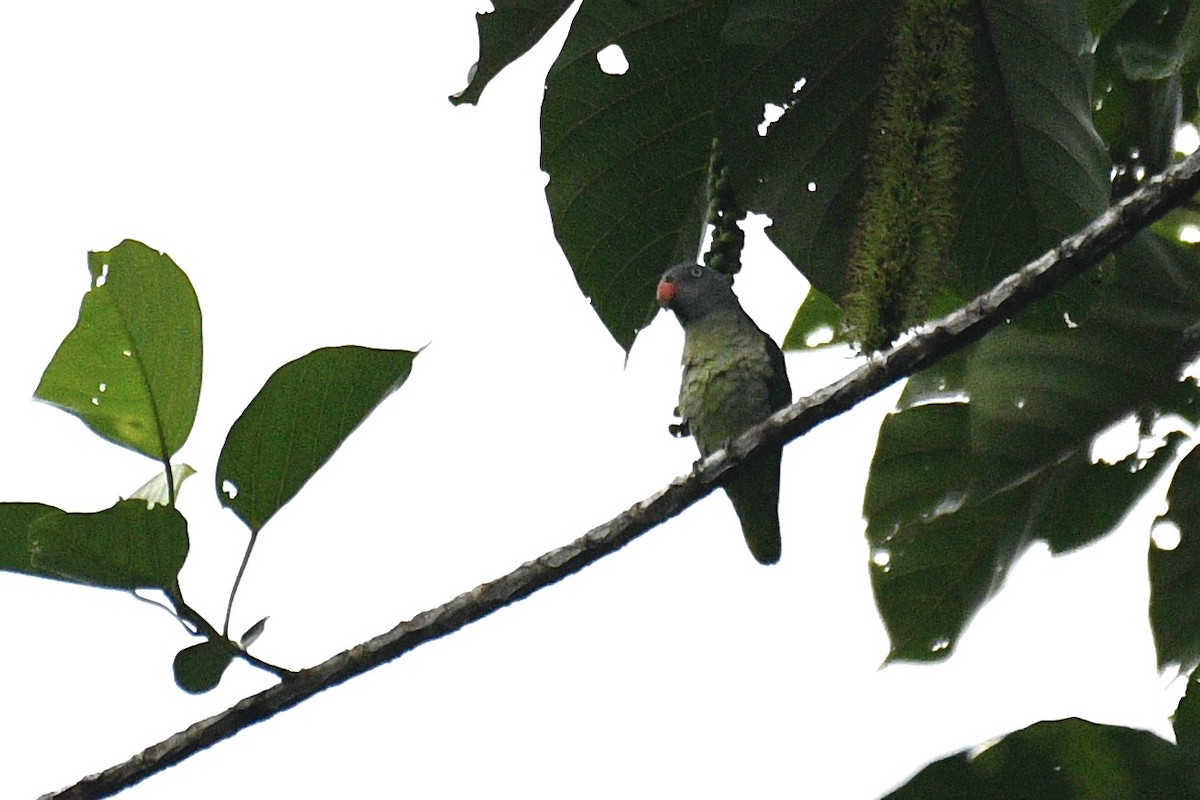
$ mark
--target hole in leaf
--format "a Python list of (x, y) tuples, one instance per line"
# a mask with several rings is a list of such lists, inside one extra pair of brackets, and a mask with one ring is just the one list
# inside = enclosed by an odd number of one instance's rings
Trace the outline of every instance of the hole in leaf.
[(764, 105), (763, 116), (762, 120), (758, 126), (757, 130), (760, 136), (766, 136), (767, 132), (772, 124), (779, 120), (784, 114), (787, 109), (783, 106), (769, 103)]
[(601, 70), (605, 73), (611, 75), (623, 75), (629, 70), (629, 64), (621, 48), (616, 44), (610, 44), (598, 52), (596, 57)]
[(1181, 532), (1178, 526), (1173, 522), (1167, 521), (1157, 523), (1152, 530), (1151, 537), (1153, 545), (1157, 548), (1164, 551), (1171, 551), (1177, 548), (1181, 542)]
[(806, 337), (805, 342), (806, 346), (813, 347), (829, 343), (833, 340), (834, 332), (830, 326), (825, 325), (815, 329)]

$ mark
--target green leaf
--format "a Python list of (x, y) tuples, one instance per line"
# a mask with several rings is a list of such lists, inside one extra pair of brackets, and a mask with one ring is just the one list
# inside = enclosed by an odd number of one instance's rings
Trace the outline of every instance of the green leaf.
[[(973, 296), (1096, 217), (1108, 205), (1110, 161), (1091, 120), (1092, 58), (1081, 3), (1048, 3), (1043, 0), (990, 0), (971, 4), (975, 39), (975, 109), (963, 132), (963, 161), (973, 167), (962, 169), (958, 181), (960, 224), (949, 256), (961, 273), (955, 292), (964, 297)], [(1077, 281), (1068, 292), (1086, 294), (1087, 282)], [(1052, 309), (1064, 302), (1061, 298), (1050, 304)], [(1078, 317), (1080, 307), (1067, 307), (1071, 311)]]
[(1193, 92), (1185, 91), (1181, 72), (1196, 45), (1197, 31), (1191, 30), (1200, 20), (1197, 10), (1188, 0), (1152, 1), (1143, 0), (1132, 5), (1102, 38), (1096, 51), (1096, 70), (1094, 117), (1098, 129), (1108, 146), (1115, 166), (1114, 195), (1122, 196), (1137, 187), (1145, 178), (1166, 168), (1175, 159), (1174, 136), (1187, 109), (1195, 110)]
[(1148, 459), (1135, 452), (1115, 464), (1093, 463), (1087, 451), (1080, 451), (1063, 463), (1054, 467), (1040, 485), (1033, 501), (1034, 514), (1032, 518), (1034, 526), (1045, 538), (1054, 554), (1064, 553), (1087, 545), (1116, 527), (1134, 505), (1176, 459), (1180, 447), (1190, 439), (1180, 432), (1170, 432), (1163, 443)]
[(1116, 420), (1173, 390), (1180, 367), (1192, 358), (1194, 348), (1187, 343), (1189, 329), (1200, 317), (1200, 265), (1191, 254), (1151, 234), (1140, 234), (1121, 251), (1090, 312), (1069, 325), (1060, 323), (1057, 332), (1029, 332), (1013, 326), (991, 333), (973, 350), (964, 384), (972, 402), (972, 447), (1001, 483), (1058, 460)]
[(1200, 686), (1197, 682), (1197, 676), (1193, 675), (1189, 678), (1185, 694), (1180, 700), (1172, 717), (1172, 723), (1178, 745), (1194, 758), (1200, 757)]
[(1146, 731), (1098, 724), (1075, 718), (1041, 722), (1011, 734), (971, 757), (966, 751), (935, 762), (916, 775), (904, 786), (886, 796), (885, 800), (957, 800), (968, 797), (983, 800), (1006, 798), (1052, 798), (1056, 800), (1185, 800), (1200, 795), (1200, 774), (1186, 751)]
[(1191, 671), (1200, 661), (1200, 449), (1194, 449), (1182, 460), (1177, 468), (1168, 491), (1168, 509), (1157, 521), (1174, 523), (1178, 528), (1181, 540), (1173, 549), (1167, 550), (1152, 545), (1149, 553), (1150, 595), (1150, 617), (1160, 668), (1177, 662), (1185, 672)]
[(225, 639), (210, 639), (198, 644), (190, 646), (178, 652), (173, 660), (173, 668), (175, 680), (178, 686), (185, 691), (194, 694), (204, 693), (216, 687), (225, 671), (231, 664), (237, 651), (235, 647)]
[[(831, 298), (815, 289), (810, 289), (799, 309), (785, 337), (782, 347), (786, 350), (799, 350), (812, 349), (844, 341), (842, 334), (843, 311)], [(809, 344), (811, 336), (829, 331), (832, 338), (827, 340), (822, 336), (818, 344)]]
[[(838, 301), (845, 295), (845, 270), (858, 207), (865, 185), (862, 166), (886, 55), (889, 20), (894, 16), (894, 0), (821, 0), (799, 3), (788, 0), (759, 0), (732, 4), (722, 40), (715, 123), (736, 187), (738, 199), (747, 209), (771, 216), (767, 234), (819, 292)], [(766, 105), (782, 111), (782, 115), (763, 130)]]
[(50, 578), (104, 588), (122, 589), (155, 588), (168, 590), (175, 586), (189, 549), (186, 519), (172, 507), (148, 508), (143, 500), (122, 500), (108, 510), (92, 513), (72, 513), (41, 506), (45, 513), (35, 514), (32, 504), (1, 504), (5, 540), (17, 533), (7, 525), (26, 518), (26, 566), (18, 571)]
[(476, 14), (480, 49), (479, 59), (470, 70), (467, 87), (449, 98), (452, 104), (477, 103), (486, 85), (504, 68), (533, 47), (570, 7), (574, 0), (494, 0), (492, 11)]
[(1200, 12), (1190, 0), (1142, 0), (1131, 7), (1108, 34), (1127, 77), (1134, 81), (1160, 80), (1177, 74), (1195, 57), (1200, 41)]
[(1129, 8), (1133, 6), (1138, 0), (1085, 0), (1085, 10), (1089, 28), (1094, 38), (1101, 39)]
[(29, 526), (41, 517), (53, 515), (62, 515), (67, 513), (55, 507), (39, 503), (0, 503), (0, 570), (22, 573), (43, 577), (48, 576), (35, 565), (28, 534)]
[[(768, 235), (820, 292), (838, 300), (846, 293), (845, 266), (864, 185), (863, 158), (871, 130), (878, 87), (888, 53), (888, 25), (894, 2), (831, 0), (799, 4), (780, 0), (763, 0), (733, 5), (725, 32), (716, 121), (742, 204), (772, 217)], [(1033, 0), (988, 0), (968, 4), (962, 18), (974, 31), (971, 54), (975, 107), (963, 129), (960, 157), (972, 168), (960, 170), (955, 196), (960, 220), (949, 254), (955, 272), (947, 272), (945, 292), (969, 298), (1090, 220), (1107, 205), (1109, 162), (1090, 118), (1091, 65), (1086, 28), (1080, 7)], [(759, 129), (765, 103), (784, 110), (762, 136)]]
[(973, 480), (979, 470), (969, 449), (970, 408), (967, 403), (936, 403), (911, 407), (884, 420), (864, 499), (864, 516), (868, 518), (867, 536), (871, 546), (871, 577), (877, 603), (892, 645), (887, 660), (939, 660), (951, 654), (958, 636), (978, 608), (1000, 586), (1009, 567), (1030, 543), (1022, 503), (1027, 493), (986, 494)]
[(219, 498), (255, 533), (294, 496), (380, 402), (406, 382), (417, 352), (345, 346), (318, 349), (277, 369), (230, 429), (217, 464), (216, 485)]
[[(1147, 233), (1128, 244), (1088, 314), (1072, 327), (1062, 323), (1057, 334), (1030, 332), (1014, 324), (992, 334), (967, 353), (914, 378), (901, 399), (902, 410), (884, 420), (864, 499), (868, 538), (873, 548), (871, 574), (877, 602), (893, 644), (889, 658), (923, 660), (946, 658), (977, 608), (999, 589), (1010, 566), (1031, 542), (1042, 538), (1058, 553), (1089, 543), (1113, 528), (1173, 458), (1183, 438), (1175, 433), (1150, 458), (1129, 457), (1117, 466), (1091, 463), (1090, 443), (1109, 423), (1136, 411), (1147, 421), (1169, 414), (1195, 415), (1196, 385), (1176, 380), (1180, 368), (1191, 359), (1195, 346), (1189, 331), (1200, 316), (1199, 270), (1190, 255)], [(1183, 609), (1198, 605), (1178, 600)]]
[[(566, 43), (548, 75), (541, 117), (543, 170), (550, 176), (546, 192), (555, 234), (585, 295), (614, 339), (626, 350), (657, 310), (653, 289), (665, 267), (697, 256), (703, 231), (707, 166), (711, 148), (715, 55), (725, 3), (693, 0), (663, 0), (653, 3), (630, 3), (625, 0), (587, 0), (575, 16)], [(598, 66), (597, 52), (613, 44), (620, 47), (630, 67), (624, 75), (608, 75)]]
[(61, 344), (38, 385), (35, 397), (76, 415), (101, 436), (163, 462), (185, 443), (194, 421), (199, 397), (202, 367), (201, 316), (197, 298), (185, 274), (166, 256), (136, 241), (126, 240), (111, 251), (89, 253), (88, 262), (93, 284), (83, 299), (78, 322)]

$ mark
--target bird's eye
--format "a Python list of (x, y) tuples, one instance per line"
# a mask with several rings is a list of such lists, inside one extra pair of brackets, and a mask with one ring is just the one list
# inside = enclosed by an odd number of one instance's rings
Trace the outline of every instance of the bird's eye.
[(696, 266), (691, 269), (690, 273), (693, 278), (698, 278), (702, 277), (703, 273), (703, 268)]

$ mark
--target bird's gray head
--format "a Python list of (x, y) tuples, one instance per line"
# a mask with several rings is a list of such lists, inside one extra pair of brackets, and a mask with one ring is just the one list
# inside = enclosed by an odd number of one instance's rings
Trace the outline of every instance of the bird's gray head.
[(731, 282), (728, 277), (706, 266), (685, 262), (672, 267), (664, 273), (657, 287), (656, 297), (660, 306), (672, 310), (683, 325), (715, 311), (741, 307), (731, 287)]

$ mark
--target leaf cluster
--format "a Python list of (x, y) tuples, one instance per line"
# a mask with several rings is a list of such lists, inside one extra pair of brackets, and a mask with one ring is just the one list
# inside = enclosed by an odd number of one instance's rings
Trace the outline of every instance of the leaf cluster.
[[(1180, 123), (1196, 119), (1200, 9), (1185, 0), (980, 0), (932, 5), (952, 12), (952, 29), (969, 31), (964, 66), (924, 74), (953, 75), (941, 96), (966, 98), (938, 149), (943, 161), (923, 200), (897, 204), (882, 226), (863, 199), (876, 174), (894, 169), (916, 182), (902, 151), (869, 155), (890, 102), (889, 53), (909, 54), (911, 70), (927, 68), (943, 49), (919, 47), (929, 25), (897, 26), (910, 0), (847, 0), (625, 3), (618, 0), (584, 0), (547, 79), (541, 121), (547, 199), (555, 232), (581, 288), (616, 341), (627, 350), (654, 312), (652, 289), (664, 265), (695, 256), (701, 245), (708, 143), (717, 138), (739, 208), (771, 217), (767, 235), (811, 284), (784, 344), (802, 350), (823, 327), (847, 340), (842, 298), (854, 287), (848, 268), (856, 235), (909, 254), (933, 279), (890, 289), (923, 316), (899, 315), (901, 327), (957, 307), (1062, 240), (1173, 162)], [(979, 342), (911, 378), (897, 410), (882, 423), (864, 500), (875, 598), (892, 643), (889, 659), (930, 661), (948, 658), (974, 613), (1001, 588), (1010, 566), (1036, 541), (1060, 554), (1087, 545), (1110, 531), (1160, 476), (1173, 475), (1165, 521), (1179, 526), (1180, 542), (1171, 550), (1150, 547), (1151, 617), (1160, 664), (1192, 669), (1200, 659), (1200, 518), (1195, 513), (1196, 457), (1188, 456), (1200, 392), (1183, 371), (1196, 355), (1200, 302), (1200, 262), (1181, 238), (1200, 223), (1195, 206), (1186, 203), (1150, 231), (1138, 235), (1092, 274), (1056, 289)], [(1191, 749), (1146, 743), (1127, 732), (1063, 720), (1020, 732), (978, 759), (959, 758), (931, 767), (942, 791), (930, 791), (926, 772), (896, 796), (955, 796), (952, 784), (980, 788), (960, 796), (1000, 796), (1037, 772), (1013, 773), (1015, 763), (1061, 766), (1051, 797), (1188, 796), (1196, 790)], [(476, 102), (488, 80), (564, 13), (559, 4), (497, 1), (494, 12), (480, 16), (481, 64), (463, 97)], [(1140, 446), (1115, 464), (1093, 458), (1095, 439), (1121, 420), (1137, 426)], [(1062, 755), (1070, 749), (1080, 770), (1099, 764), (1124, 792), (1098, 793)], [(1137, 759), (1180, 778), (1180, 793), (1154, 794)], [(631, 66), (621, 76), (604, 73), (596, 54), (618, 46)], [(518, 14), (530, 24), (519, 42), (500, 33)], [(1184, 698), (1175, 723), (1190, 725), (1192, 700)]]
[[(189, 550), (188, 524), (174, 505), (180, 483), (196, 471), (187, 465), (171, 463), (190, 434), (199, 405), (202, 371), (202, 325), (198, 299), (186, 275), (166, 254), (128, 239), (111, 250), (87, 254), (92, 283), (82, 302), (79, 318), (46, 368), (34, 396), (73, 414), (103, 438), (159, 461), (163, 471), (127, 498), (100, 512), (70, 512), (40, 503), (0, 501), (0, 569), (106, 589), (162, 592), (168, 609), (200, 642), (179, 651), (174, 663), (175, 680), (185, 691), (200, 692), (214, 688), (235, 656), (282, 676), (290, 672), (253, 658), (246, 649), (261, 634), (266, 620), (259, 621), (234, 642), (228, 631), (237, 581), (230, 595), (222, 631), (186, 603), (178, 579)], [(260, 530), (330, 457), (372, 410), (408, 378), (416, 352), (346, 346), (319, 349), (283, 366), (273, 374), (230, 429), (215, 471), (217, 497), (249, 527), (250, 536), (238, 578), (239, 582)]]

